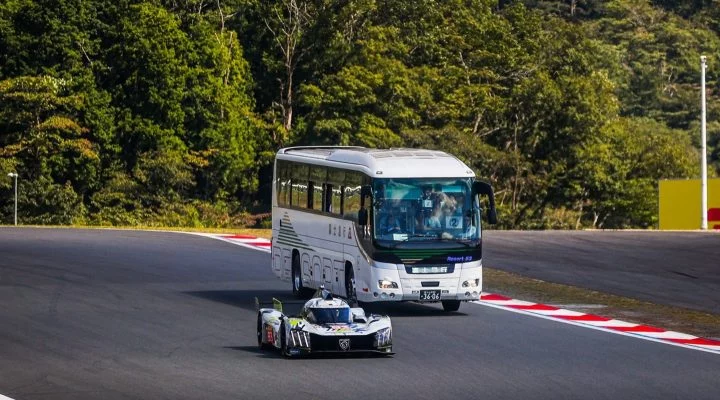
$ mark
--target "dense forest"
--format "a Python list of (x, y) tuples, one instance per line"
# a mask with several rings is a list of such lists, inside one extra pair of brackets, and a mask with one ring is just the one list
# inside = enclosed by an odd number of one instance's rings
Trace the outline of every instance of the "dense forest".
[(555, 1), (469, 0), (1, 0), (0, 15), (0, 223), (12, 222), (13, 183), (6, 174), (18, 171), (20, 223), (116, 225), (235, 226), (266, 224), (255, 217), (269, 210), (273, 155), (282, 146), (317, 144), (436, 148), (455, 154), (495, 187), (501, 228), (601, 228), (654, 227), (657, 223), (657, 179), (699, 177), (700, 119), (700, 55), (707, 55), (709, 174), (714, 177), (720, 170), (720, 0), (567, 0)]

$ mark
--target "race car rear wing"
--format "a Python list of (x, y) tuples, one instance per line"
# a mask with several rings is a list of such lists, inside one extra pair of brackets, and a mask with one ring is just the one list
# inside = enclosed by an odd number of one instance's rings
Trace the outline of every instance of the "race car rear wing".
[(276, 298), (272, 298), (271, 300), (261, 300), (257, 297), (255, 297), (255, 301), (256, 309), (259, 310), (262, 308), (272, 308), (282, 313), (283, 311), (283, 304), (288, 305), (292, 304), (293, 305), (303, 305), (307, 302), (303, 300), (298, 300), (294, 301), (292, 300), (283, 302)]

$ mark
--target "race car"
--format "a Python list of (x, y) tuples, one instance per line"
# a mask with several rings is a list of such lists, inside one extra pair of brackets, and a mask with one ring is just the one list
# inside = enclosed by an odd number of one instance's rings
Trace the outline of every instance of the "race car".
[(346, 301), (332, 296), (330, 292), (321, 287), (312, 299), (305, 302), (297, 316), (286, 316), (282, 310), (282, 303), (276, 299), (272, 300), (273, 308), (260, 308), (264, 304), (255, 298), (258, 310), (257, 321), (257, 341), (260, 349), (273, 348), (279, 349), (281, 354), (286, 357), (302, 356), (317, 353), (355, 353), (362, 352), (392, 355), (392, 325), (389, 317), (373, 314), (367, 316), (362, 308), (351, 308)]

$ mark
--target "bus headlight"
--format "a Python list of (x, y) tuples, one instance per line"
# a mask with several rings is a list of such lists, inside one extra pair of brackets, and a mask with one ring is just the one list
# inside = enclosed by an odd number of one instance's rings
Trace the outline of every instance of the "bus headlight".
[(477, 278), (475, 279), (467, 280), (462, 283), (462, 287), (475, 287), (479, 286), (479, 278)]
[(396, 282), (388, 280), (389, 279), (382, 279), (384, 280), (379, 280), (378, 283), (379, 288), (384, 289), (396, 289), (398, 288), (398, 284)]

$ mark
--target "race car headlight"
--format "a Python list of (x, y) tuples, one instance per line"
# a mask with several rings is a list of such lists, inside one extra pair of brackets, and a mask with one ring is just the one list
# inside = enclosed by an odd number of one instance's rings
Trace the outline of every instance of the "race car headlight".
[(375, 335), (375, 347), (383, 347), (388, 346), (392, 344), (392, 329), (389, 327), (379, 330)]
[(379, 288), (384, 289), (394, 289), (398, 288), (398, 286), (396, 282), (385, 279), (381, 280), (379, 280), (378, 283)]
[(474, 279), (468, 280), (467, 280), (462, 283), (462, 286), (465, 287), (475, 287), (479, 286), (479, 278)]
[(295, 330), (291, 330), (289, 340), (289, 347), (302, 348), (310, 348), (310, 333), (305, 331)]

